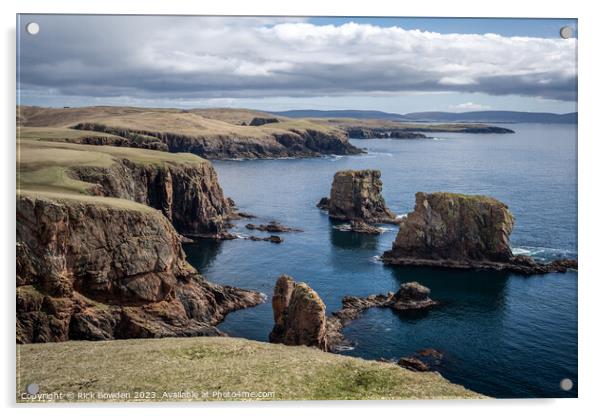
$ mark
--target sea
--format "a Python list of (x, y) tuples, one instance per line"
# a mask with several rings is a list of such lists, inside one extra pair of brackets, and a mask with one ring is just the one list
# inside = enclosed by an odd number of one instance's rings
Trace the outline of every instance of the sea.
[[(266, 342), (273, 323), (271, 297), (276, 279), (284, 273), (310, 285), (321, 296), (329, 313), (340, 309), (343, 295), (364, 296), (398, 290), (400, 283), (417, 281), (431, 289), (431, 297), (441, 303), (438, 307), (420, 314), (401, 314), (390, 309), (372, 308), (343, 330), (352, 346), (338, 353), (370, 359), (396, 360), (430, 347), (443, 353), (443, 358), (431, 365), (447, 379), (480, 393), (499, 398), (578, 397), (577, 272), (557, 273), (527, 277), (506, 272), (451, 270), (417, 267), (385, 266), (378, 257), (390, 248), (396, 235), (396, 225), (384, 224), (381, 235), (362, 235), (334, 228), (342, 223), (332, 220), (315, 206), (321, 197), (328, 196), (334, 173), (348, 169), (380, 169), (386, 203), (398, 216), (413, 211), (416, 192), (453, 192), (488, 195), (506, 203), (516, 219), (511, 239), (514, 252), (543, 260), (577, 256), (577, 126), (570, 124), (503, 124), (516, 134), (481, 134), (435, 133), (431, 139), (351, 139), (351, 143), (367, 152), (361, 155), (279, 160), (238, 160), (213, 162), (225, 194), (235, 200), (240, 210), (258, 217), (235, 222), (232, 232), (242, 237), (252, 235), (265, 236), (269, 234), (245, 229), (245, 224), (275, 220), (304, 232), (282, 234), (283, 244), (238, 239), (227, 241), (200, 241), (185, 247), (190, 262), (210, 281), (261, 291), (267, 295), (267, 303), (229, 314), (219, 328), (230, 335)], [(571, 379), (573, 388), (566, 392), (560, 386), (563, 379)]]

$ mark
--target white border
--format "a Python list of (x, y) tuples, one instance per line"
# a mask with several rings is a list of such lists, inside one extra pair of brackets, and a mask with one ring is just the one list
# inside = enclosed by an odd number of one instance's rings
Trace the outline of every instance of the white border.
[[(460, 415), (478, 414), (499, 415), (527, 411), (533, 414), (560, 415), (593, 413), (593, 409), (599, 409), (597, 388), (600, 384), (600, 308), (596, 307), (599, 302), (601, 276), (597, 271), (596, 262), (602, 248), (600, 244), (602, 207), (601, 186), (597, 178), (602, 178), (601, 136), (598, 131), (602, 110), (599, 78), (602, 73), (598, 43), (602, 38), (602, 21), (593, 1), (551, 1), (532, 3), (521, 0), (507, 0), (496, 2), (465, 0), (441, 1), (424, 0), (405, 2), (374, 0), (354, 3), (347, 1), (304, 0), (293, 3), (280, 0), (222, 0), (215, 2), (176, 0), (165, 1), (157, 0), (136, 1), (110, 0), (98, 1), (36, 0), (5, 1), (1, 2), (4, 53), (2, 68), (3, 95), (1, 116), (4, 135), (2, 139), (2, 205), (2, 245), (1, 249), (3, 272), (2, 373), (0, 379), (3, 404), (11, 414), (14, 409), (14, 280), (15, 175), (15, 13), (104, 13), (127, 14), (213, 14), (250, 15), (445, 16), (468, 17), (542, 17), (579, 18), (579, 261), (579, 399), (549, 400), (511, 400), (480, 402), (314, 402), (198, 404), (194, 407), (178, 405), (174, 412), (196, 414), (210, 412), (272, 415), (344, 412), (350, 414), (364, 414), (372, 409), (384, 413), (412, 412)], [(117, 410), (117, 406), (105, 406), (100, 409), (80, 406), (67, 408), (55, 406), (50, 408), (21, 407), (18, 411), (25, 414), (71, 414), (102, 415)], [(154, 405), (141, 407), (128, 406), (128, 412), (162, 416), (170, 410)]]

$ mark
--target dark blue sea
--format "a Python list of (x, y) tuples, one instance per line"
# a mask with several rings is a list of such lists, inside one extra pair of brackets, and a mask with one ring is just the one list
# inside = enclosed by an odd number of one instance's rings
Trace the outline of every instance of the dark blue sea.
[[(367, 155), (281, 160), (226, 161), (214, 162), (225, 193), (236, 201), (241, 210), (257, 215), (258, 219), (238, 221), (234, 233), (251, 234), (243, 227), (247, 222), (262, 223), (275, 219), (286, 225), (303, 229), (302, 233), (283, 234), (284, 244), (238, 240), (216, 242), (206, 241), (185, 247), (190, 261), (211, 281), (262, 291), (270, 297), (264, 305), (229, 314), (219, 328), (233, 336), (266, 341), (273, 324), (271, 296), (276, 279), (282, 272), (307, 283), (321, 295), (330, 313), (340, 308), (342, 296), (350, 295), (362, 296), (396, 290), (402, 282), (417, 281), (431, 288), (431, 297), (441, 302), (440, 306), (426, 313), (408, 316), (386, 309), (371, 309), (345, 329), (344, 333), (355, 347), (342, 353), (369, 359), (397, 359), (423, 348), (434, 348), (444, 352), (444, 359), (434, 368), (448, 379), (480, 393), (501, 398), (528, 397), (577, 397), (577, 272), (529, 277), (490, 271), (464, 271), (384, 266), (376, 258), (389, 248), (397, 233), (394, 225), (383, 225), (389, 229), (380, 236), (360, 235), (333, 229), (335, 223), (314, 206), (320, 198), (328, 195), (334, 172), (345, 169), (381, 169), (386, 202), (395, 213), (403, 214), (413, 210), (415, 192), (445, 191), (489, 195), (507, 203), (516, 219), (512, 240), (514, 251), (543, 259), (577, 256), (577, 141), (575, 125), (514, 124), (505, 126), (516, 130), (516, 135), (438, 133), (431, 140), (352, 140), (353, 145), (367, 149)], [(564, 377), (574, 381), (574, 388), (566, 393), (558, 385)]]

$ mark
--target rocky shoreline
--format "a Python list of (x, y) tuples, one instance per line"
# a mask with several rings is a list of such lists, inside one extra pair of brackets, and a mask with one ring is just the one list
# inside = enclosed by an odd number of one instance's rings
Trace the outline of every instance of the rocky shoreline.
[(414, 311), (428, 309), (439, 303), (429, 298), (430, 290), (416, 282), (403, 283), (397, 292), (390, 292), (386, 294), (372, 295), (364, 298), (351, 296), (344, 297), (342, 301), (342, 308), (328, 316), (323, 301), (317, 293), (305, 283), (296, 282), (291, 276), (281, 275), (275, 285), (272, 300), (272, 306), (274, 317), (274, 326), (269, 335), (270, 342), (291, 345), (303, 345), (316, 347), (325, 351), (337, 352), (351, 343), (343, 337), (342, 329), (351, 322), (359, 318), (365, 310), (374, 307), (388, 307), (400, 312)]
[(21, 195), (17, 202), (17, 343), (66, 341), (73, 339), (96, 340), (176, 336), (223, 335), (216, 327), (228, 312), (262, 303), (265, 297), (258, 292), (214, 284), (204, 280), (190, 264), (186, 262), (179, 235), (165, 216), (156, 210), (125, 207), (95, 201), (91, 203), (42, 197), (35, 195)]

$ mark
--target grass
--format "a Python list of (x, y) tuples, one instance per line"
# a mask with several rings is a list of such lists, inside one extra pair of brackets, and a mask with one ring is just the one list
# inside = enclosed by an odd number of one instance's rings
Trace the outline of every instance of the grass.
[[(436, 373), (419, 373), (410, 371), (390, 363), (384, 363), (328, 353), (309, 347), (292, 347), (227, 337), (202, 337), (198, 338), (180, 338), (124, 340), (101, 342), (73, 341), (61, 343), (17, 345), (17, 390), (22, 393), (30, 382), (40, 385), (40, 393), (60, 392), (77, 394), (95, 392), (125, 392), (130, 394), (129, 400), (136, 401), (135, 392), (153, 392), (147, 397), (156, 401), (170, 400), (162, 393), (185, 391), (199, 394), (191, 400), (241, 400), (237, 398), (218, 397), (215, 392), (273, 392), (271, 396), (257, 399), (264, 400), (431, 399), (474, 398), (484, 397), (451, 383)], [(98, 398), (84, 397), (84, 401), (98, 401)]]
[(243, 121), (247, 123), (255, 116), (266, 116), (266, 114), (242, 109), (218, 109), (196, 110), (161, 109), (124, 107), (87, 107), (67, 109), (59, 109), (23, 106), (18, 108), (18, 115), (21, 127), (39, 127), (66, 128), (85, 122), (100, 124), (110, 127), (127, 129), (133, 131), (144, 131), (156, 133), (171, 133), (203, 138), (224, 137), (258, 139), (271, 139), (274, 133), (289, 133), (293, 130), (305, 130), (310, 129), (323, 132), (338, 132), (338, 127), (305, 119), (290, 119), (279, 117), (283, 122), (258, 126), (246, 126), (240, 125)]
[(18, 141), (17, 152), (17, 190), (23, 195), (27, 194), (31, 196), (36, 192), (41, 197), (51, 199), (55, 194), (55, 199), (70, 200), (78, 199), (83, 202), (96, 202), (108, 205), (131, 208), (138, 208), (142, 205), (127, 201), (122, 201), (115, 198), (94, 197), (86, 194), (92, 184), (74, 179), (69, 174), (69, 169), (76, 167), (93, 167), (108, 168), (121, 159), (127, 159), (135, 164), (160, 166), (167, 164), (177, 165), (181, 164), (200, 165), (208, 162), (204, 159), (190, 153), (172, 153), (124, 147), (86, 145), (67, 143), (56, 141), (44, 141), (43, 137), (59, 134), (56, 129), (38, 129), (37, 134), (29, 130), (27, 136), (31, 138)]
[(19, 127), (17, 133), (17, 138), (24, 140), (62, 141), (66, 141), (84, 138), (85, 137), (111, 137), (116, 139), (120, 137), (111, 134), (91, 131), (84, 131), (58, 127)]

